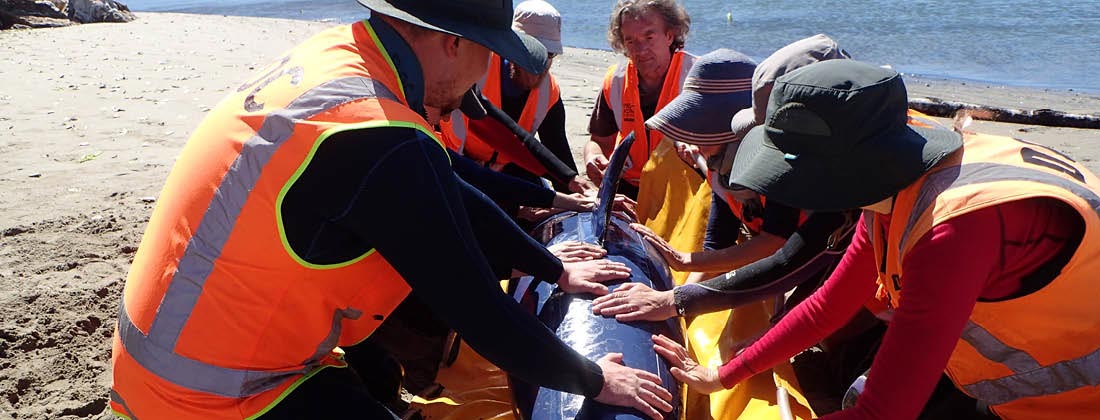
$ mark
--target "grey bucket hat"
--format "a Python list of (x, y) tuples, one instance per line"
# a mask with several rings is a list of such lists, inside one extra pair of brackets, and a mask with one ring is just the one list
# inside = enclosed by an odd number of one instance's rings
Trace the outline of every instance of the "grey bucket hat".
[(559, 12), (550, 4), (542, 0), (526, 0), (515, 6), (512, 28), (517, 31), (533, 37), (543, 44), (547, 51), (551, 54), (559, 55), (563, 53), (563, 49), (561, 41), (561, 17)]
[(907, 125), (907, 95), (902, 78), (895, 71), (852, 60), (829, 60), (803, 67), (777, 79), (769, 99), (764, 125), (753, 128), (742, 141), (731, 170), (730, 183), (746, 187), (789, 206), (810, 210), (836, 210), (856, 208), (876, 203), (893, 195), (912, 183), (943, 158), (961, 147), (961, 135), (950, 130)]
[(834, 59), (845, 59), (850, 58), (849, 54), (838, 46), (837, 42), (824, 34), (818, 34), (794, 42), (781, 48), (762, 61), (757, 67), (754, 73), (752, 82), (753, 98), (752, 106), (736, 114), (731, 120), (730, 128), (738, 139), (742, 138), (752, 127), (763, 123), (768, 100), (775, 80), (788, 72), (817, 62)]
[(672, 140), (701, 145), (714, 145), (728, 143), (738, 139), (729, 129), (727, 122), (736, 112), (751, 106), (751, 78), (756, 65), (750, 58), (739, 52), (727, 49), (719, 49), (698, 58), (689, 71), (683, 85), (683, 91), (646, 122), (647, 127), (658, 131)]
[(357, 0), (360, 4), (377, 13), (395, 18), (420, 27), (461, 37), (482, 45), (511, 62), (534, 74), (540, 74), (546, 70), (547, 62), (546, 48), (537, 40), (530, 36), (512, 30), (513, 7), (511, 1), (489, 0)]

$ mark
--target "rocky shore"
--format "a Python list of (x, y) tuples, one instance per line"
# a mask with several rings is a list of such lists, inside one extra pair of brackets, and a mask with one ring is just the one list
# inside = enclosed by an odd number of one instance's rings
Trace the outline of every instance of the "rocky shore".
[(0, 30), (7, 29), (22, 29), (66, 26), (83, 23), (112, 22), (128, 22), (134, 20), (135, 16), (126, 5), (114, 0), (0, 0)]

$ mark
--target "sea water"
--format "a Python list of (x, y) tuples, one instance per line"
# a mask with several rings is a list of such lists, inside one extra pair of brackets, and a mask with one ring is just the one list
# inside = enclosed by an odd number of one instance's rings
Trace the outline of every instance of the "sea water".
[[(686, 49), (699, 55), (717, 48), (733, 48), (759, 60), (785, 44), (820, 32), (835, 38), (854, 58), (880, 65), (889, 65), (901, 72), (921, 76), (975, 81), (1026, 87), (1100, 92), (1100, 0), (915, 0), (907, 1), (829, 0), (796, 1), (790, 0), (687, 0), (682, 2), (693, 19)], [(351, 22), (369, 15), (355, 0), (135, 0), (127, 2), (132, 10), (234, 15)], [(608, 19), (614, 0), (550, 0), (563, 15), (563, 43), (580, 48), (610, 49), (606, 36)]]

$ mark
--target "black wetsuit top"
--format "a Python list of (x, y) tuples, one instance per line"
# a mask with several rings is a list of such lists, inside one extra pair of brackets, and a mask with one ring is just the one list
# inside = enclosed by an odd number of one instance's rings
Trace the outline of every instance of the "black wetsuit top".
[[(800, 211), (769, 200), (764, 211), (765, 221), (762, 230), (787, 239), (783, 247), (769, 256), (733, 271), (699, 283), (680, 286), (674, 289), (674, 296), (677, 307), (683, 308), (685, 315), (696, 315), (732, 308), (780, 294), (804, 283), (819, 282), (836, 267), (854, 232), (854, 224), (859, 215), (859, 211), (835, 212), (812, 212), (800, 227), (798, 221)], [(712, 201), (711, 220), (708, 224), (705, 249), (719, 249), (734, 245), (740, 221), (716, 195)]]

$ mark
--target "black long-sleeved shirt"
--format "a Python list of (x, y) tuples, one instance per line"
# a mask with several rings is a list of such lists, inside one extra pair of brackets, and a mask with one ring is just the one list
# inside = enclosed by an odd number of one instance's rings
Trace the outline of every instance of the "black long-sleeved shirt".
[[(285, 196), (281, 210), (290, 246), (306, 261), (317, 264), (345, 261), (374, 248), (389, 262), (436, 315), (461, 334), (477, 352), (505, 370), (533, 384), (592, 397), (602, 390), (602, 372), (598, 365), (570, 349), (501, 290), (496, 279), (515, 268), (546, 281), (556, 281), (562, 272), (561, 262), (523, 232), (494, 203), (455, 174), (444, 148), (420, 131), (400, 126), (345, 131), (331, 136), (320, 145), (304, 172)], [(370, 21), (399, 73), (411, 108), (422, 113), (423, 79), (419, 63), (408, 45), (383, 21), (374, 17)]]
[(454, 151), (448, 150), (454, 171), (461, 178), (483, 192), (503, 207), (514, 210), (520, 206), (547, 208), (553, 207), (553, 201), (556, 196), (555, 191), (534, 183), (533, 180), (518, 177), (508, 173), (494, 171), (465, 156), (460, 155)]

